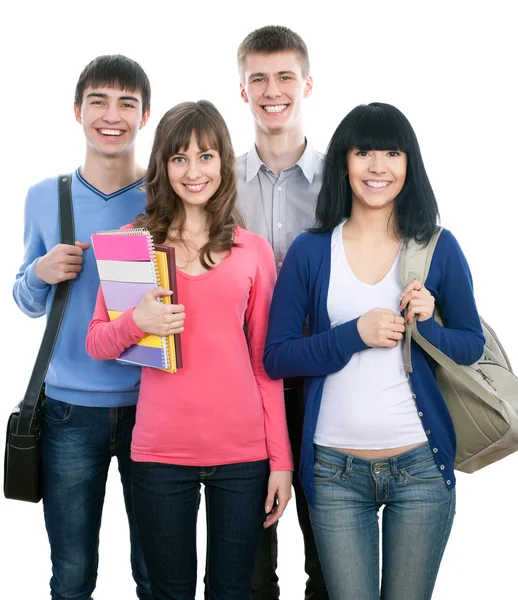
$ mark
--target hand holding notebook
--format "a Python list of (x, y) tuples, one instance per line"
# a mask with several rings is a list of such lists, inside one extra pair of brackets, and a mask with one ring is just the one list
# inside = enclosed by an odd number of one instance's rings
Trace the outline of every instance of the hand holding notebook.
[(162, 287), (159, 287), (154, 290), (147, 292), (133, 311), (133, 319), (138, 327), (143, 331), (149, 334), (160, 336), (164, 336), (173, 335), (183, 331), (183, 324), (185, 317), (184, 307), (180, 304), (167, 304), (164, 302), (156, 302), (160, 298), (170, 297), (173, 292)]
[[(126, 309), (138, 307), (145, 297), (144, 305), (137, 313), (137, 318), (142, 322), (147, 319), (148, 329), (157, 325), (157, 314), (162, 316), (162, 326), (166, 321), (170, 325), (183, 319), (183, 306), (177, 305), (176, 270), (174, 248), (165, 246), (155, 247), (151, 236), (147, 230), (142, 228), (132, 228), (113, 231), (100, 232), (92, 236), (92, 243), (97, 263), (104, 298), (110, 320), (116, 320)], [(117, 360), (124, 362), (162, 369), (173, 373), (182, 366), (180, 335), (162, 335), (158, 333), (145, 336), (137, 343), (124, 350)], [(173, 293), (169, 294), (158, 291), (160, 286)], [(172, 308), (171, 295), (176, 306)], [(156, 306), (147, 305), (148, 301), (156, 304)]]

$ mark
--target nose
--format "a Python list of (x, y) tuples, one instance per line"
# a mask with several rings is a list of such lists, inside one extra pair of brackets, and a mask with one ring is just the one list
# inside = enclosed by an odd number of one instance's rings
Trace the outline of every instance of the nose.
[(200, 170), (197, 161), (189, 161), (186, 174), (187, 178), (191, 180), (195, 180), (199, 178), (200, 174)]
[(116, 123), (120, 121), (119, 106), (115, 103), (109, 103), (107, 107), (103, 118), (107, 122), (112, 123)]
[(270, 79), (268, 82), (267, 87), (264, 93), (265, 96), (269, 98), (274, 98), (278, 97), (282, 94), (281, 93), (274, 79)]
[(380, 174), (386, 172), (386, 168), (385, 159), (383, 153), (375, 151), (370, 162), (369, 167), (369, 172)]

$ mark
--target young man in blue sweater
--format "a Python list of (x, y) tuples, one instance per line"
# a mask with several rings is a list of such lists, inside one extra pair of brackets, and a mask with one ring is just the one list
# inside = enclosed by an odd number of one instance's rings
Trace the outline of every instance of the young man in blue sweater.
[(148, 121), (150, 106), (150, 84), (145, 72), (136, 62), (120, 55), (97, 57), (85, 67), (77, 82), (74, 105), (75, 118), (82, 127), (87, 142), (84, 164), (72, 176), (72, 194), (76, 242), (74, 246), (59, 244), (58, 188), (57, 177), (42, 181), (29, 189), (25, 209), (25, 255), (13, 289), (14, 300), (23, 312), (33, 318), (48, 314), (55, 284), (68, 279), (73, 280), (67, 307), (47, 375), (42, 431), (43, 506), (52, 559), (51, 597), (55, 600), (90, 600), (96, 584), (99, 534), (106, 482), (111, 458), (117, 456), (130, 528), (132, 569), (139, 599), (152, 599), (149, 583), (136, 532), (131, 496), (130, 445), (140, 378), (140, 369), (110, 361), (93, 361), (85, 351), (85, 337), (94, 308), (99, 282), (95, 260), (89, 241), (91, 234), (99, 230), (118, 229), (144, 210), (145, 194), (142, 189), (144, 170), (135, 163), (135, 142), (138, 132)]

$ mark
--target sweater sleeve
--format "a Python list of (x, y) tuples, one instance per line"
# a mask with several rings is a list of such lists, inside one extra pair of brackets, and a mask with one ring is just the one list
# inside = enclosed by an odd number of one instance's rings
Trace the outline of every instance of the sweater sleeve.
[(32, 214), (30, 192), (26, 196), (24, 215), (24, 259), (16, 278), (13, 289), (13, 297), (19, 308), (27, 315), (33, 318), (41, 316), (46, 313), (46, 303), (51, 286), (38, 278), (35, 272), (35, 265), (38, 259), (46, 254), (47, 250), (38, 225)]
[(265, 372), (262, 360), (264, 349), (270, 304), (276, 277), (275, 263), (272, 249), (264, 239), (258, 237), (259, 244), (255, 277), (252, 282), (246, 312), (247, 332), (252, 370), (261, 394), (264, 414), (266, 442), (271, 470), (293, 470), (293, 462), (287, 427), (282, 382), (271, 380)]
[(457, 241), (449, 231), (444, 230), (439, 239), (432, 263), (436, 261), (441, 273), (436, 304), (444, 326), (439, 325), (433, 317), (424, 321), (417, 321), (417, 328), (420, 334), (432, 344), (458, 364), (469, 365), (477, 361), (483, 353), (485, 340), (474, 297), (472, 279), (468, 264)]
[(86, 348), (87, 352), (93, 359), (100, 360), (116, 359), (126, 349), (137, 342), (146, 335), (135, 323), (132, 316), (133, 308), (128, 309), (116, 319), (110, 322), (101, 286), (100, 285), (97, 297), (94, 313), (90, 323), (86, 338)]
[[(302, 337), (302, 333), (309, 311), (310, 302), (315, 304), (324, 302), (316, 297), (327, 292), (318, 288), (315, 282), (316, 275), (311, 273), (310, 262), (310, 252), (318, 252), (318, 247), (311, 238), (312, 234), (303, 233), (297, 237), (289, 249), (279, 275), (273, 296), (264, 359), (266, 372), (274, 379), (302, 376), (324, 376), (341, 370), (349, 361), (353, 354), (368, 348), (361, 338), (357, 328), (357, 318), (308, 337)], [(313, 269), (317, 268), (312, 264)]]

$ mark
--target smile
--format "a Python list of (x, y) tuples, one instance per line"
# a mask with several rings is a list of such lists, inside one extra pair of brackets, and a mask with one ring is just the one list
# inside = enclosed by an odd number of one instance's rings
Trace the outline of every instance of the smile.
[(289, 105), (287, 104), (282, 104), (278, 105), (263, 105), (262, 108), (265, 112), (272, 114), (277, 114), (282, 112), (287, 109)]
[(200, 192), (205, 189), (209, 182), (203, 182), (205, 183), (195, 184), (183, 184), (188, 191), (192, 193), (196, 193)]
[(378, 189), (384, 188), (389, 186), (392, 183), (389, 181), (384, 181), (368, 180), (363, 182), (366, 186), (371, 188)]
[(104, 136), (114, 137), (118, 137), (122, 135), (123, 135), (124, 131), (123, 130), (115, 129), (101, 128), (103, 129), (98, 129), (98, 132)]

